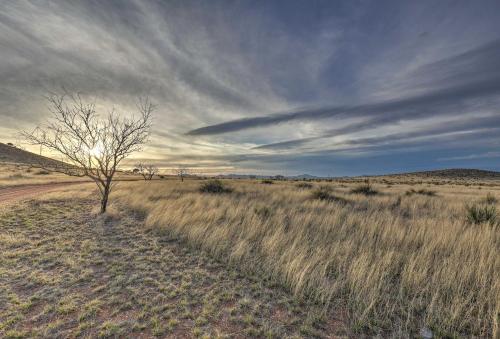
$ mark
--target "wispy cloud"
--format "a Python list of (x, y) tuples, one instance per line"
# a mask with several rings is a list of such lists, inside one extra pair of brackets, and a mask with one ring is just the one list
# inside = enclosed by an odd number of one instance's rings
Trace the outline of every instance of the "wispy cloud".
[[(226, 133), (296, 120), (315, 120), (335, 117), (339, 118), (366, 117), (382, 115), (376, 119), (372, 119), (367, 122), (372, 128), (381, 123), (385, 124), (402, 120), (412, 120), (434, 115), (452, 114), (472, 107), (477, 110), (478, 102), (470, 103), (474, 100), (487, 98), (498, 95), (500, 91), (500, 41), (496, 41), (465, 53), (430, 64), (423, 66), (412, 75), (421, 81), (421, 85), (433, 86), (432, 90), (410, 97), (393, 99), (380, 102), (348, 106), (336, 106), (313, 109), (308, 109), (252, 118), (240, 119), (200, 128), (189, 131), (187, 135), (206, 135)], [(495, 108), (497, 103), (485, 102), (488, 108)], [(440, 88), (435, 88), (439, 85), (444, 85)], [(430, 83), (429, 79), (436, 80)], [(358, 124), (360, 128), (364, 125)]]
[(466, 160), (470, 160), (486, 158), (495, 158), (500, 157), (500, 152), (484, 152), (486, 153), (476, 154), (471, 154), (462, 156), (450, 157), (440, 158), (437, 160), (443, 161), (447, 161)]
[[(466, 156), (472, 144), (489, 152), (496, 139), (491, 129), (498, 126), (500, 91), (500, 25), (497, 16), (500, 6), (497, 1), (465, 2), (458, 5), (444, 1), (438, 4), (389, 2), (318, 2), (314, 6), (299, 2), (268, 2), (130, 1), (126, 2), (100, 1), (0, 1), (0, 140), (7, 141), (20, 128), (29, 128), (49, 116), (43, 97), (48, 90), (58, 90), (62, 87), (95, 99), (104, 113), (113, 106), (123, 114), (131, 114), (137, 97), (147, 95), (158, 105), (151, 143), (137, 158), (149, 159), (167, 167), (177, 163), (223, 171), (277, 172), (289, 167), (298, 173), (333, 174), (331, 168), (351, 174), (364, 171), (365, 164), (351, 161), (378, 154), (382, 157), (405, 148), (415, 150), (415, 158), (429, 156), (428, 163), (437, 163), (439, 149), (454, 149), (453, 157)], [(358, 166), (349, 169), (338, 162)], [(485, 158), (498, 167), (495, 158)], [(404, 169), (407, 162), (393, 165)]]

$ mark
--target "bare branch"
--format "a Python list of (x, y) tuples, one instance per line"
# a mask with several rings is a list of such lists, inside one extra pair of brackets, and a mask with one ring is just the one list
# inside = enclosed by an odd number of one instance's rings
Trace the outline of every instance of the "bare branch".
[[(86, 176), (95, 181), (101, 194), (101, 212), (105, 211), (109, 194), (111, 190), (113, 177), (121, 161), (132, 153), (140, 150), (143, 144), (147, 141), (150, 132), (152, 113), (155, 107), (148, 98), (140, 98), (138, 106), (139, 116), (132, 118), (119, 116), (114, 109), (109, 113), (105, 119), (100, 119), (96, 111), (95, 102), (86, 103), (79, 93), (71, 94), (64, 90), (63, 94), (50, 93), (46, 96), (52, 116), (45, 126), (40, 126), (30, 132), (22, 132), (22, 136), (32, 145), (40, 145), (54, 152), (61, 154), (64, 158), (61, 163), (37, 164), (41, 167), (72, 176)], [(158, 170), (150, 169), (153, 171), (151, 179)]]
[(158, 174), (159, 170), (160, 169), (156, 166), (152, 164), (137, 163), (136, 167), (138, 171), (137, 172), (143, 176), (144, 180), (152, 180), (153, 176)]

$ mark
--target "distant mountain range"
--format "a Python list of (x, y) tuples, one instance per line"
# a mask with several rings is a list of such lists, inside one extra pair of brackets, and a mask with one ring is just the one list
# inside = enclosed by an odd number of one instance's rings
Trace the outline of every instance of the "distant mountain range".
[[(457, 169), (446, 169), (427, 171), (413, 172), (372, 176), (356, 176), (359, 177), (406, 177), (408, 176), (426, 178), (434, 177), (446, 179), (500, 179), (500, 172), (475, 169), (466, 169), (461, 168)], [(47, 165), (52, 162), (54, 165), (62, 163), (60, 161), (36, 154), (22, 149), (13, 145), (0, 143), (0, 163), (13, 163), (34, 164), (43, 163)], [(330, 177), (321, 177), (308, 174), (304, 174), (292, 176), (272, 175), (231, 174), (227, 174), (216, 176), (219, 178), (242, 179), (280, 179), (303, 180), (312, 180), (327, 179)]]
[(341, 177), (323, 177), (306, 174), (292, 176), (272, 175), (261, 175), (239, 174), (227, 174), (216, 176), (220, 178), (239, 179), (280, 179), (303, 180), (314, 180), (342, 178), (352, 178), (385, 177), (410, 177), (428, 178), (459, 179), (500, 179), (500, 172), (476, 169), (462, 169), (446, 169), (427, 171), (411, 172), (394, 174), (378, 175), (366, 175), (349, 177), (345, 176)]

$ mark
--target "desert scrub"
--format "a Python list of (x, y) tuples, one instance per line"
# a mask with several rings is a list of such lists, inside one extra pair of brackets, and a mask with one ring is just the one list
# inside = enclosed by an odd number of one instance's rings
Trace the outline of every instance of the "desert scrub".
[(216, 194), (221, 193), (228, 193), (232, 192), (232, 188), (231, 188), (226, 185), (220, 180), (215, 179), (217, 180), (210, 180), (201, 184), (199, 188), (199, 191), (203, 193), (212, 193)]
[(499, 221), (498, 214), (495, 205), (481, 204), (473, 204), (471, 205), (466, 205), (465, 209), (466, 211), (466, 217), (468, 222), (472, 224), (478, 224), (487, 223), (491, 225), (497, 225)]
[(263, 184), (274, 184), (274, 181), (269, 179), (265, 179), (260, 182)]

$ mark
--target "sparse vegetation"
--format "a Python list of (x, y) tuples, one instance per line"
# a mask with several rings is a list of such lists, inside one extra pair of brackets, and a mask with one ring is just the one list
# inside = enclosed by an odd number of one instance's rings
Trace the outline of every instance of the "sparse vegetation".
[(274, 184), (274, 181), (269, 179), (264, 179), (260, 182), (263, 184)]

